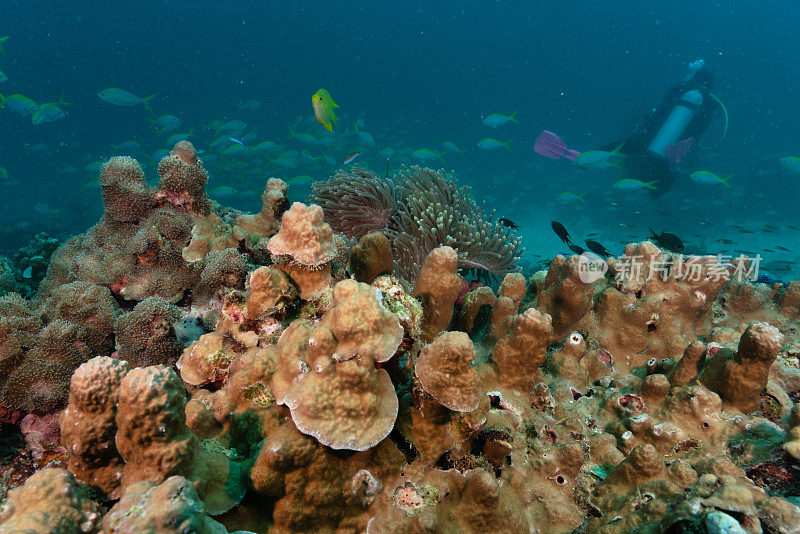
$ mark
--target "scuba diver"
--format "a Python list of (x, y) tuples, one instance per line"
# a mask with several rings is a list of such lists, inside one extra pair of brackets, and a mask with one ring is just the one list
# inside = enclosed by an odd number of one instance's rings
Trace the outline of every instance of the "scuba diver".
[[(659, 106), (648, 115), (642, 127), (637, 129), (632, 137), (626, 139), (619, 152), (626, 156), (621, 164), (631, 178), (656, 181), (655, 186), (649, 193), (656, 198), (670, 189), (680, 174), (680, 166), (689, 150), (703, 134), (719, 108), (725, 109), (721, 103), (711, 92), (713, 81), (713, 74), (707, 69), (703, 60), (698, 60), (689, 64), (690, 72), (681, 82), (670, 89)], [(619, 142), (612, 145), (618, 146)]]
[(681, 82), (670, 89), (659, 106), (653, 109), (641, 127), (637, 127), (631, 137), (608, 145), (599, 150), (582, 153), (571, 149), (554, 133), (546, 130), (537, 137), (534, 149), (540, 155), (554, 159), (567, 159), (587, 170), (618, 166), (623, 168), (631, 179), (648, 181), (651, 195), (657, 197), (668, 191), (680, 174), (680, 166), (689, 150), (705, 131), (719, 108), (725, 113), (725, 127), (721, 139), (725, 137), (727, 129), (727, 113), (723, 105), (711, 92), (713, 77), (702, 59), (690, 63), (690, 72)]

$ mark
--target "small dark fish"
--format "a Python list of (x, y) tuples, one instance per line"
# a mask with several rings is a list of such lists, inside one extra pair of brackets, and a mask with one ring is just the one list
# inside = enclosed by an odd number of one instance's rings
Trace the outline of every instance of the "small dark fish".
[(739, 230), (741, 233), (748, 234), (753, 234), (756, 232), (746, 229), (741, 229)]
[(603, 245), (596, 241), (592, 240), (586, 240), (585, 243), (589, 250), (601, 256), (607, 257), (612, 255)]
[(791, 252), (791, 249), (785, 247), (780, 245), (776, 245), (775, 247), (778, 251), (779, 250), (787, 252)]
[(681, 239), (676, 235), (671, 233), (663, 232), (660, 234), (656, 234), (651, 228), (650, 230), (652, 234), (649, 239), (656, 243), (659, 246), (673, 252), (680, 252), (684, 249), (684, 245)]
[(563, 242), (567, 243), (571, 240), (568, 232), (564, 226), (560, 223), (555, 221), (551, 221), (551, 226), (553, 230), (556, 234)]
[(792, 225), (787, 225), (787, 228), (792, 229), (790, 230), (800, 231), (800, 227), (799, 227)]
[(504, 217), (502, 217), (498, 219), (498, 221), (505, 226), (512, 229), (518, 229), (519, 227), (518, 225), (509, 219)]
[(762, 232), (767, 233), (778, 233), (779, 230), (776, 228), (769, 225), (765, 225), (762, 229)]
[(576, 254), (580, 255), (584, 253), (585, 251), (584, 249), (579, 246), (572, 243), (573, 242), (565, 241), (567, 244), (570, 250)]
[(352, 153), (345, 158), (343, 162), (344, 165), (351, 163), (359, 157), (361, 153), (360, 151), (357, 151)]
[(385, 178), (388, 179), (390, 168), (390, 163), (391, 159), (390, 157), (386, 159), (386, 167)]
[(722, 244), (726, 244), (728, 245), (733, 244), (733, 241), (728, 239), (718, 239), (717, 242)]
[(765, 252), (774, 253), (775, 251), (773, 249), (765, 248), (762, 250)]

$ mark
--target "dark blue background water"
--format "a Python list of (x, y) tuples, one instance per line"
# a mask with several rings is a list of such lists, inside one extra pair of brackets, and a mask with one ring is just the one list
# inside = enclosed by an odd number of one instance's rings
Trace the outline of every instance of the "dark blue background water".
[[(0, 67), (10, 80), (0, 86), (2, 94), (22, 93), (40, 102), (55, 101), (62, 92), (69, 103), (65, 120), (39, 125), (6, 109), (0, 110), (0, 166), (7, 168), (12, 184), (1, 185), (0, 250), (17, 247), (41, 229), (61, 236), (82, 231), (101, 214), (99, 189), (82, 187), (93, 178), (82, 169), (87, 163), (115, 155), (111, 146), (133, 138), (152, 151), (159, 141), (151, 131), (144, 107), (114, 107), (95, 96), (105, 87), (121, 87), (140, 96), (158, 93), (151, 104), (157, 115), (171, 113), (183, 117), (182, 132), (193, 128), (198, 149), (213, 139), (206, 126), (213, 120), (243, 119), (258, 137), (288, 144), (288, 125), (296, 115), (311, 116), (310, 96), (320, 87), (327, 87), (339, 105), (344, 128), (360, 116), (379, 143), (364, 149), (363, 162), (381, 171), (386, 161), (375, 153), (380, 148), (438, 148), (446, 140), (468, 150), (463, 156), (447, 155), (445, 164), (464, 182), (477, 186), (475, 197), (522, 224), (529, 250), (547, 256), (560, 250), (546, 223), (551, 218), (565, 219), (584, 233), (595, 231), (610, 244), (647, 236), (646, 226), (677, 230), (710, 253), (718, 236), (735, 239), (739, 248), (754, 251), (775, 243), (800, 244), (800, 235), (782, 227), (796, 222), (797, 178), (779, 167), (778, 157), (800, 154), (797, 142), (800, 39), (796, 38), (800, 7), (793, 1), (757, 2), (578, 2), (436, 2), (329, 3), (240, 1), (215, 2), (175, 0), (171, 2), (49, 2), (3, 1), (0, 35), (10, 35)], [(582, 151), (622, 137), (685, 74), (687, 62), (704, 57), (716, 76), (716, 91), (731, 113), (730, 131), (722, 146), (693, 154), (695, 168), (733, 176), (730, 189), (682, 183), (656, 204), (645, 195), (620, 193), (609, 188), (618, 176), (581, 173), (567, 164), (538, 158), (530, 148), (540, 130), (552, 129)], [(493, 130), (480, 123), (487, 114), (516, 111), (519, 122)], [(737, 221), (747, 227), (768, 223), (781, 227), (781, 234), (738, 234), (730, 225)], [(512, 151), (481, 151), (474, 145), (485, 136), (511, 142)], [(563, 190), (585, 195), (586, 203), (565, 206), (554, 202)], [(236, 103), (258, 98), (261, 110), (238, 113)], [(241, 208), (256, 209), (260, 200), (256, 196), (231, 200)], [(709, 129), (708, 142), (714, 142), (721, 128), (718, 122)], [(338, 146), (331, 156), (340, 162), (348, 146)], [(224, 184), (240, 187), (235, 177), (226, 176)], [(324, 180), (334, 169), (314, 175)]]

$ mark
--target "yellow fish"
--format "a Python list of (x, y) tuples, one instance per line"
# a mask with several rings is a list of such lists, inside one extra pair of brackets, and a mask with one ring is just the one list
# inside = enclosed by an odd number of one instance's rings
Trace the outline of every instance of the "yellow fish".
[(335, 115), (333, 109), (339, 107), (332, 99), (332, 97), (326, 89), (319, 89), (312, 97), (312, 104), (317, 121), (329, 131), (333, 131), (333, 126), (338, 119)]

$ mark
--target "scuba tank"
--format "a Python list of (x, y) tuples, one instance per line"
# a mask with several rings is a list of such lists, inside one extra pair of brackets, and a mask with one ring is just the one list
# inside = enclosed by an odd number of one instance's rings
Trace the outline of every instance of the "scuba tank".
[(661, 127), (648, 146), (648, 151), (665, 159), (667, 146), (677, 143), (681, 138), (683, 132), (692, 120), (696, 111), (703, 105), (703, 95), (700, 90), (694, 89), (684, 93), (674, 107)]

